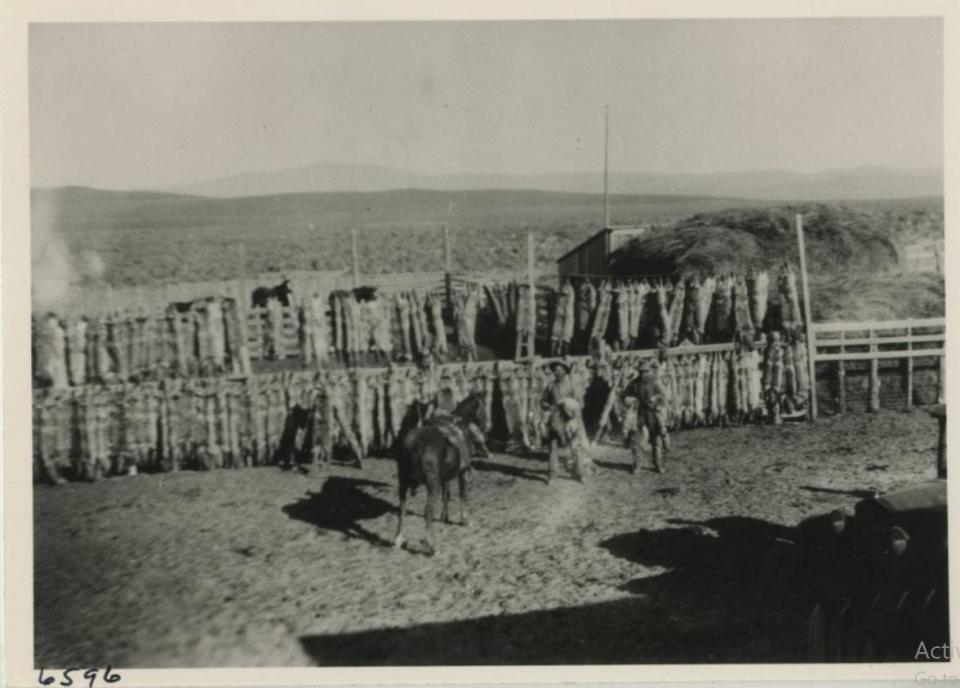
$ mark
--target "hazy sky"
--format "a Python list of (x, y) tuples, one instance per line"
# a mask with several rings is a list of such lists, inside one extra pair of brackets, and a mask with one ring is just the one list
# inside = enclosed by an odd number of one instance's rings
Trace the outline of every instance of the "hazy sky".
[(249, 171), (264, 171), (324, 161), (384, 165), (421, 173), (593, 171), (602, 168), (602, 106), (611, 106), (611, 168), (624, 171), (701, 172), (774, 168), (806, 171), (851, 166), (939, 167), (942, 163), (942, 25), (937, 19), (787, 20), (435, 23), (33, 25), (30, 36), (31, 173), (34, 185), (80, 184), (118, 188), (168, 186)]

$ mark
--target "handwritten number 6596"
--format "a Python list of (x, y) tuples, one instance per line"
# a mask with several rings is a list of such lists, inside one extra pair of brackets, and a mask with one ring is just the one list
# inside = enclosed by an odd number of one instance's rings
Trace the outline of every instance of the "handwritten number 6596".
[[(71, 677), (71, 673), (81, 670), (78, 668), (68, 668), (63, 671), (62, 678), (58, 685), (65, 687), (69, 687), (74, 685), (74, 679)], [(85, 671), (81, 676), (88, 681), (87, 688), (94, 688), (95, 683), (98, 675), (98, 669), (90, 668)], [(104, 671), (102, 678), (104, 682), (110, 684), (118, 682), (121, 678), (118, 673), (111, 673), (112, 668), (109, 664)], [(56, 679), (54, 675), (45, 676), (43, 667), (39, 673), (38, 680), (41, 686), (49, 686), (55, 683)]]

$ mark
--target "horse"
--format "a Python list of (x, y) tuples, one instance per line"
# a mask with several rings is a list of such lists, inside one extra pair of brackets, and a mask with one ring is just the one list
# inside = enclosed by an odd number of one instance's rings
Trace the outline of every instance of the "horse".
[(289, 279), (284, 279), (279, 285), (272, 287), (257, 287), (252, 293), (252, 307), (266, 307), (267, 303), (270, 299), (278, 299), (283, 306), (289, 306), (292, 293)]
[(378, 296), (377, 287), (369, 286), (364, 286), (360, 287), (357, 287), (352, 290), (352, 294), (357, 301), (363, 303), (375, 300)]
[(188, 313), (196, 309), (200, 306), (208, 303), (215, 299), (212, 297), (206, 297), (188, 301), (172, 302), (169, 304), (168, 309), (177, 313)]
[(432, 526), (434, 509), (438, 492), (442, 498), (442, 519), (450, 524), (449, 509), (450, 483), (457, 478), (459, 486), (462, 525), (469, 525), (467, 510), (467, 477), (473, 445), (486, 452), (482, 430), (487, 422), (484, 396), (474, 392), (458, 404), (450, 415), (436, 412), (426, 417), (424, 407), (417, 402), (417, 407), (408, 413), (395, 445), (395, 453), (398, 465), (399, 518), (394, 545), (398, 549), (404, 545), (403, 526), (408, 490), (412, 495), (419, 485), (425, 485), (427, 492), (425, 514), (427, 554), (435, 553)]

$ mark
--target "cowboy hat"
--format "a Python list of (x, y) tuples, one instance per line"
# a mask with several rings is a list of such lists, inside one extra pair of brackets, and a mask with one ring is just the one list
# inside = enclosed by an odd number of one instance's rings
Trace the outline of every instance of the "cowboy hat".
[(563, 370), (568, 375), (571, 371), (570, 366), (560, 361), (556, 361), (550, 365), (551, 372), (557, 372), (557, 369)]

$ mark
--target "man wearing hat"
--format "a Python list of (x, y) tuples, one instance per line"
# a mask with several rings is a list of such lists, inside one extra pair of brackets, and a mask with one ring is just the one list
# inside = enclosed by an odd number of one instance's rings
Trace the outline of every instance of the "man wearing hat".
[(628, 387), (627, 392), (628, 398), (636, 399), (635, 403), (640, 435), (634, 434), (631, 448), (634, 456), (634, 473), (639, 472), (639, 444), (644, 434), (650, 440), (653, 468), (659, 473), (663, 473), (663, 455), (669, 447), (669, 437), (667, 427), (667, 397), (666, 390), (660, 382), (657, 372), (658, 365), (655, 361), (641, 363), (640, 374)]
[[(447, 439), (459, 451), (461, 464), (465, 469), (470, 467), (473, 453), (467, 435), (455, 421), (453, 413), (456, 407), (455, 393), (449, 380), (444, 380), (443, 386), (438, 393), (436, 405), (426, 422), (428, 425), (437, 426)], [(476, 443), (472, 424), (469, 429), (472, 439)], [(480, 436), (482, 443), (482, 432)]]
[[(558, 361), (549, 366), (555, 378), (546, 388), (541, 399), (541, 406), (545, 412), (544, 417), (549, 420), (549, 414), (555, 409), (559, 409), (567, 422), (567, 440), (569, 445), (575, 452), (577, 459), (576, 471), (582, 478), (592, 464), (585, 453), (588, 447), (586, 433), (581, 414), (581, 408), (572, 382), (569, 377), (570, 369), (568, 365)], [(550, 465), (550, 476), (554, 475), (557, 467)]]

